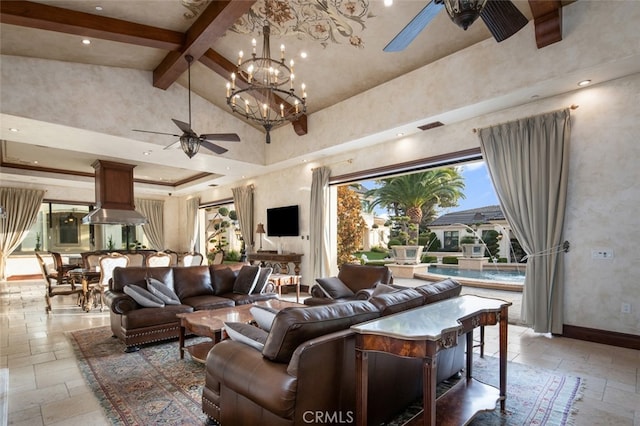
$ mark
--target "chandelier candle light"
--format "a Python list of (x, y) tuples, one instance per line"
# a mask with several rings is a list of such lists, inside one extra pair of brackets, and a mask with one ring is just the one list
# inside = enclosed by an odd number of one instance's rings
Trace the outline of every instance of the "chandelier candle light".
[(247, 119), (260, 123), (266, 131), (266, 143), (270, 143), (270, 130), (275, 126), (288, 121), (295, 121), (306, 112), (306, 88), (304, 83), (301, 84), (301, 93), (297, 94), (294, 88), (294, 62), (292, 58), (287, 64), (285, 57), (285, 45), (280, 45), (280, 60), (272, 59), (270, 49), (270, 27), (268, 21), (263, 27), (263, 39), (262, 56), (258, 57), (256, 51), (256, 40), (252, 39), (252, 53), (250, 58), (244, 60), (244, 53), (240, 51), (238, 57), (237, 71), (231, 74), (231, 81), (226, 84), (226, 100), (233, 112), (243, 116)]

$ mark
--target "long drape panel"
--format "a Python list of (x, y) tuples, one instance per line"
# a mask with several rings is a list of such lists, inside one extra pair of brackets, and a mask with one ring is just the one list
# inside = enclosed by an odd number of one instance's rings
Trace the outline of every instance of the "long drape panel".
[(253, 207), (253, 188), (252, 184), (244, 187), (232, 188), (235, 209), (237, 214), (240, 229), (243, 240), (245, 243), (245, 250), (253, 251), (254, 242), (253, 237), (254, 216)]
[(188, 239), (187, 244), (187, 251), (194, 251), (198, 233), (198, 212), (200, 200), (198, 197), (187, 199), (186, 206), (186, 235)]
[(2, 187), (0, 189), (0, 205), (4, 207), (6, 211), (6, 217), (0, 219), (0, 280), (6, 280), (6, 263), (9, 256), (19, 245), (24, 239), (37, 219), (37, 215), (43, 200), (44, 194), (44, 190), (38, 190)]
[(164, 200), (139, 199), (135, 199), (136, 210), (148, 219), (148, 223), (143, 225), (142, 226), (143, 231), (152, 249), (159, 250), (164, 250)]
[(564, 259), (560, 249), (562, 242), (569, 164), (570, 112), (566, 109), (495, 126), (479, 130), (481, 149), (505, 216), (515, 235), (528, 256), (522, 303), (522, 320), (537, 332), (549, 332), (561, 334), (563, 325)]
[(330, 195), (329, 186), (330, 169), (326, 167), (320, 167), (313, 170), (312, 177), (310, 209), (310, 234), (311, 258), (313, 277), (316, 278), (328, 276), (331, 269), (330, 264), (330, 220), (329, 199)]

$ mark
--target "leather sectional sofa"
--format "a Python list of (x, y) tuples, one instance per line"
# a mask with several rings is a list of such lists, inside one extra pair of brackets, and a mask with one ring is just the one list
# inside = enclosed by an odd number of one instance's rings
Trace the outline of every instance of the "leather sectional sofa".
[[(243, 264), (224, 264), (183, 267), (138, 267), (114, 268), (113, 277), (105, 294), (106, 303), (110, 308), (110, 319), (112, 334), (125, 344), (127, 352), (136, 351), (138, 345), (155, 342), (178, 337), (180, 321), (175, 314), (197, 310), (223, 308), (252, 302), (277, 298), (272, 287), (255, 294), (242, 294), (234, 291), (234, 283)], [(151, 277), (163, 283), (179, 297), (180, 304), (168, 305), (161, 307), (143, 307), (123, 291), (126, 285), (137, 285), (147, 290), (147, 281)]]
[[(202, 408), (210, 423), (214, 420), (222, 425), (290, 425), (354, 423), (356, 402), (355, 379), (355, 346), (356, 334), (349, 329), (351, 325), (460, 295), (461, 286), (454, 279), (438, 283), (376, 295), (365, 301), (358, 300), (307, 307), (286, 308), (276, 313), (262, 351), (236, 340), (228, 339), (215, 345), (208, 354), (202, 401)], [(422, 360), (396, 357), (388, 354), (372, 352), (368, 354), (369, 372), (369, 424), (379, 424), (391, 419), (422, 395)], [(455, 347), (441, 351), (438, 358), (437, 377), (438, 383), (456, 374), (464, 367), (465, 338), (461, 338)]]

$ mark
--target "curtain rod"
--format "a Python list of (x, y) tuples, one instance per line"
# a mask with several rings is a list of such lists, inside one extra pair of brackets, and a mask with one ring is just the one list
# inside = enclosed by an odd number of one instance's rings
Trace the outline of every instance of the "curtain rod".
[(351, 164), (353, 163), (353, 159), (351, 157), (350, 159), (342, 160), (331, 163), (325, 164), (321, 166), (316, 167), (311, 169), (311, 171), (314, 171), (319, 169), (323, 167), (326, 167), (330, 165), (334, 165), (339, 164), (345, 162)]
[[(579, 105), (575, 104), (573, 104), (569, 106), (569, 109), (574, 110), (575, 110), (579, 108)], [(472, 131), (473, 133), (477, 133), (478, 131), (478, 129), (477, 128), (473, 128)]]

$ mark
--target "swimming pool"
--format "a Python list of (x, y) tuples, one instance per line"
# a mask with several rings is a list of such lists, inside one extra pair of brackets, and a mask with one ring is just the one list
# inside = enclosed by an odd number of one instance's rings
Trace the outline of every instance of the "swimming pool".
[(482, 270), (478, 270), (460, 269), (452, 267), (440, 266), (432, 266), (434, 265), (428, 267), (428, 272), (435, 274), (454, 277), (459, 277), (475, 279), (487, 281), (496, 281), (517, 284), (523, 284), (525, 279), (524, 266), (522, 267), (520, 271), (514, 270), (497, 270), (491, 266), (487, 266)]

